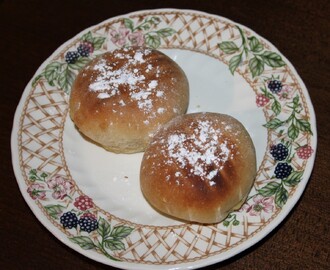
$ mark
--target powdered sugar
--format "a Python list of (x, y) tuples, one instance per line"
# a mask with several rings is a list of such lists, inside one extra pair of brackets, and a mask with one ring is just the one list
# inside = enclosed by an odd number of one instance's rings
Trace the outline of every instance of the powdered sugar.
[[(158, 81), (155, 79), (148, 81), (142, 72), (150, 72), (153, 68), (152, 64), (140, 65), (146, 62), (145, 57), (152, 52), (148, 49), (138, 50), (128, 53), (129, 49), (123, 49), (122, 51), (114, 53), (114, 61), (110, 63), (104, 58), (100, 58), (91, 69), (97, 72), (97, 74), (89, 86), (89, 91), (100, 93), (96, 96), (101, 99), (107, 99), (121, 94), (122, 85), (127, 89), (129, 89), (129, 93), (131, 100), (136, 102), (139, 109), (147, 111), (151, 111), (153, 104), (151, 95), (154, 95), (159, 98), (163, 96), (163, 91), (157, 90), (158, 85)], [(122, 100), (118, 102), (120, 106), (124, 106), (127, 104)], [(125, 59), (125, 61), (118, 65), (120, 59)], [(159, 70), (157, 66), (156, 72)]]
[(125, 106), (127, 104), (122, 100), (120, 100), (119, 103), (120, 106)]
[(148, 85), (148, 88), (151, 89), (155, 89), (157, 87), (158, 83), (156, 80), (152, 80)]
[(157, 97), (162, 97), (164, 94), (164, 92), (162, 91), (157, 91), (156, 94)]
[(157, 113), (159, 114), (163, 114), (165, 112), (165, 108), (160, 107), (160, 108), (157, 109)]
[[(223, 167), (228, 160), (233, 157), (231, 149), (233, 148), (226, 140), (219, 144), (219, 139), (222, 134), (222, 130), (213, 128), (212, 123), (209, 121), (200, 120), (197, 127), (193, 129), (193, 134), (178, 133), (170, 135), (165, 144), (166, 151), (169, 158), (167, 162), (170, 164), (175, 163), (179, 165), (181, 169), (190, 168), (190, 174), (201, 177), (201, 179), (208, 182), (211, 187), (217, 183), (213, 179)], [(217, 169), (210, 170), (208, 169), (213, 167)]]
[(147, 99), (148, 97), (151, 93), (150, 91), (146, 91), (140, 90), (142, 91), (132, 93), (131, 95), (132, 99), (140, 101), (140, 100)]
[(144, 63), (145, 61), (143, 58), (143, 53), (141, 52), (136, 52), (134, 56), (134, 60), (138, 61), (136, 62)]
[(137, 75), (139, 74), (130, 72), (127, 68), (122, 68), (118, 70), (114, 70), (111, 66), (107, 65), (106, 61), (104, 59), (100, 59), (99, 64), (95, 65), (93, 69), (100, 72), (95, 81), (89, 85), (89, 90), (95, 92), (102, 91), (107, 91), (115, 89), (118, 91), (118, 86), (122, 84), (127, 84), (134, 88), (138, 82), (144, 82), (145, 76), (143, 75)]
[(107, 93), (102, 93), (104, 92), (100, 93), (99, 93), (97, 97), (100, 99), (104, 99), (112, 97)]

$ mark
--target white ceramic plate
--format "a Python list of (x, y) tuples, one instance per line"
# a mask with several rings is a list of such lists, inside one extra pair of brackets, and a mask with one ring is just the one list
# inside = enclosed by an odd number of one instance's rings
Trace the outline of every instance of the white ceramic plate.
[[(306, 87), (289, 61), (271, 44), (248, 28), (221, 17), (196, 11), (165, 9), (136, 12), (107, 20), (82, 32), (64, 44), (43, 63), (25, 89), (15, 115), (12, 136), (12, 149), (13, 165), (19, 186), (25, 200), (42, 224), (66, 245), (91, 259), (120, 268), (133, 269), (172, 269), (196, 268), (222, 261), (239, 253), (262, 239), (282, 221), (299, 199), (308, 181), (313, 165), (316, 146), (316, 129), (314, 112)], [(157, 48), (179, 63), (188, 76), (191, 96), (188, 112), (208, 111), (224, 113), (234, 116), (243, 123), (251, 135), (257, 151), (258, 172), (255, 183), (246, 203), (240, 211), (233, 212), (221, 223), (208, 226), (182, 223), (155, 212), (144, 199), (139, 188), (139, 168), (142, 154), (124, 155), (110, 153), (84, 139), (75, 128), (68, 115), (68, 99), (71, 85), (77, 72), (92, 58), (108, 50), (131, 45), (144, 45)], [(88, 53), (84, 56), (79, 55), (69, 64), (65, 61), (68, 51), (76, 52), (79, 46)], [(283, 161), (276, 160), (270, 152), (273, 147), (282, 143)], [(61, 223), (61, 218), (71, 216), (71, 222)], [(288, 171), (281, 176), (278, 172), (280, 168)], [(86, 225), (87, 220), (91, 223), (88, 232)]]

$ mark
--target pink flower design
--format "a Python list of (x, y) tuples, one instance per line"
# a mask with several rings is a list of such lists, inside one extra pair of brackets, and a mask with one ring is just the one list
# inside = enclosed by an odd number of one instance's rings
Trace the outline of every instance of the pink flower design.
[(242, 208), (241, 207), (241, 211), (246, 211), (251, 216), (258, 216), (260, 215), (262, 211), (268, 213), (269, 213), (273, 212), (274, 206), (274, 201), (273, 197), (264, 197), (260, 195), (258, 195), (253, 198), (253, 202), (255, 202), (251, 205), (247, 204), (249, 203), (244, 204)]
[(128, 35), (128, 39), (131, 43), (132, 46), (140, 46), (144, 45), (144, 36), (142, 31), (138, 31), (131, 33)]
[(110, 32), (111, 40), (114, 44), (121, 47), (125, 45), (126, 43), (126, 38), (130, 32), (130, 30), (123, 26), (121, 26), (117, 29), (119, 30), (113, 30)]
[(279, 97), (280, 100), (284, 100), (291, 99), (293, 94), (293, 88), (291, 86), (287, 85), (283, 85), (282, 90), (278, 93)]
[(58, 175), (56, 175), (47, 181), (47, 184), (50, 189), (53, 189), (52, 197), (57, 200), (58, 199), (65, 199), (63, 198), (69, 194), (73, 187), (73, 184), (69, 181), (65, 180), (62, 176)]
[(38, 200), (42, 200), (45, 199), (46, 195), (45, 186), (43, 184), (35, 183), (28, 187), (27, 191), (30, 195), (33, 200), (40, 199)]

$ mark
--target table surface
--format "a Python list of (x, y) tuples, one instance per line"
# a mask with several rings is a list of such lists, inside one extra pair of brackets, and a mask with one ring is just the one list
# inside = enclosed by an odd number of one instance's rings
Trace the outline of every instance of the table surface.
[(0, 269), (65, 269), (69, 267), (73, 269), (113, 269), (89, 259), (72, 250), (55, 238), (35, 217), (21, 196), (13, 171), (11, 161), (10, 138), (14, 113), (24, 88), (39, 66), (57, 47), (84, 29), (111, 17), (138, 10), (167, 7), (199, 10), (229, 18), (252, 29), (275, 45), (294, 65), (307, 87), (316, 112), (318, 135), (318, 149), (313, 172), (303, 196), (285, 220), (269, 235), (260, 242), (242, 253), (226, 261), (210, 266), (204, 269), (329, 269), (329, 209), (329, 181), (330, 177), (329, 170), (330, 143), (329, 108), (330, 95), (329, 82), (329, 58), (330, 6), (328, 0), (245, 1), (185, 1), (176, 0), (170, 1), (120, 1), (0, 1), (0, 23), (1, 27), (0, 58), (3, 64), (0, 75), (1, 81), (1, 92), (4, 98), (1, 103), (1, 168), (2, 180), (0, 200), (1, 239), (0, 244)]

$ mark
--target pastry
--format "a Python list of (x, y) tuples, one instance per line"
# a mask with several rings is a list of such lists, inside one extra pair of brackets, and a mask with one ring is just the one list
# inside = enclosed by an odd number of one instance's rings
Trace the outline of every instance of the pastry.
[(133, 47), (119, 49), (105, 53), (94, 59), (78, 73), (72, 87), (69, 104), (71, 118), (81, 133), (107, 150), (118, 153), (133, 153), (143, 151), (148, 144), (152, 136), (158, 128), (173, 118), (186, 112), (189, 98), (189, 86), (187, 78), (182, 69), (169, 57), (157, 50), (139, 47)]
[(195, 113), (178, 116), (160, 128), (151, 141), (144, 154), (141, 165), (140, 176), (141, 189), (146, 199), (154, 208), (163, 213), (181, 220), (202, 223), (215, 223), (225, 219), (229, 212), (238, 209), (244, 202), (253, 184), (256, 174), (256, 157), (255, 150), (252, 140), (244, 126), (236, 119), (228, 115), (216, 113)]

